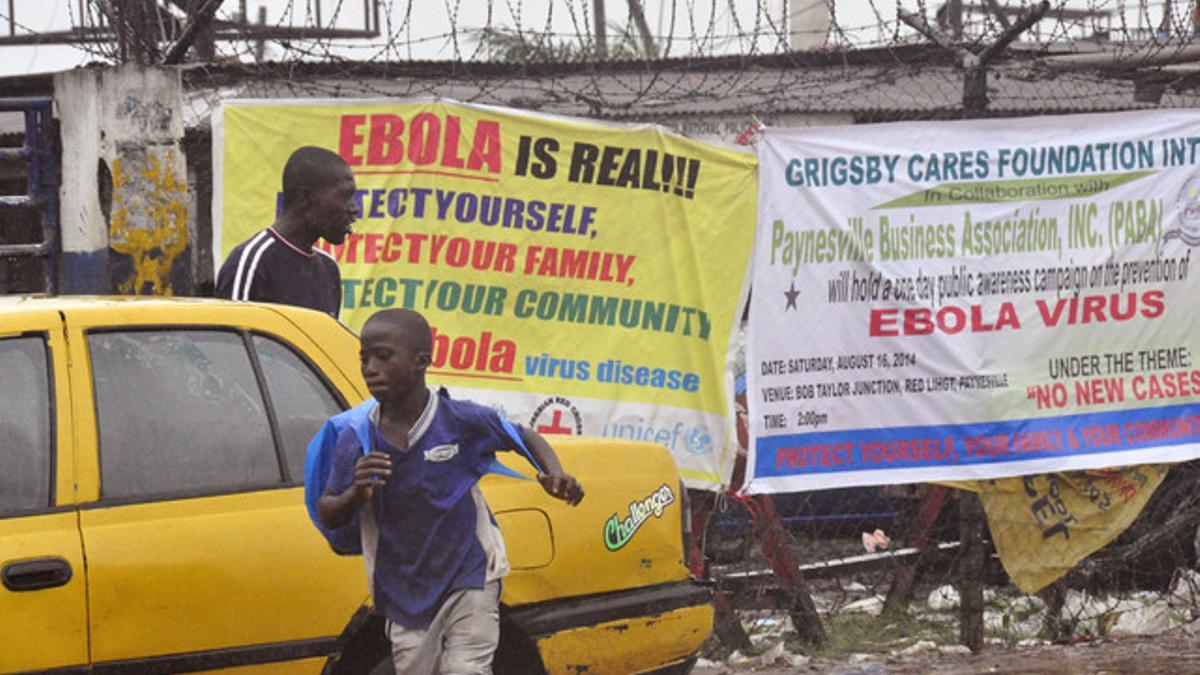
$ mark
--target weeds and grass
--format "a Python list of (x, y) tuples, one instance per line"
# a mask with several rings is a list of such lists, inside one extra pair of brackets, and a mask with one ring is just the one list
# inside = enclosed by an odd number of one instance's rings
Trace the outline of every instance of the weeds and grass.
[(787, 638), (786, 647), (790, 651), (811, 656), (835, 656), (856, 653), (884, 653), (904, 649), (921, 640), (929, 640), (941, 645), (955, 644), (957, 639), (956, 624), (908, 615), (894, 616), (871, 616), (863, 614), (844, 614), (826, 617), (824, 622), (827, 639), (820, 647), (813, 647), (793, 637)]
[[(860, 613), (848, 613), (822, 617), (827, 641), (816, 647), (806, 643), (790, 632), (775, 639), (756, 640), (754, 649), (743, 655), (756, 656), (771, 648), (782, 638), (789, 652), (814, 657), (836, 657), (859, 653), (886, 653), (904, 649), (919, 641), (930, 640), (940, 645), (954, 645), (957, 640), (957, 623), (936, 618), (924, 618), (907, 615), (890, 617), (865, 615)], [(726, 661), (734, 651), (719, 640), (715, 634), (710, 636), (701, 649), (701, 654), (704, 658), (716, 661)]]
[[(759, 656), (782, 641), (787, 652), (811, 657), (836, 659), (855, 654), (896, 654), (924, 640), (941, 647), (960, 645), (958, 607), (935, 602), (936, 611), (923, 602), (914, 601), (906, 610), (895, 615), (874, 616), (856, 611), (837, 611), (821, 614), (826, 643), (815, 647), (800, 640), (788, 626), (783, 611), (760, 611), (745, 618), (753, 647), (742, 654), (748, 657)], [(1154, 633), (1197, 620), (1200, 590), (1182, 600), (1172, 595), (1144, 592), (1115, 597), (1106, 595), (1092, 597), (1072, 591), (1058, 617), (1063, 626), (1061, 636), (1105, 637), (1111, 634)], [(984, 599), (984, 634), (986, 643), (1007, 648), (1019, 647), (1039, 637), (1047, 620), (1045, 603), (1036, 596), (1023, 595), (1010, 588), (990, 591)], [(712, 636), (702, 651), (705, 657), (717, 661), (726, 661), (733, 651)], [(845, 601), (867, 590), (862, 587), (847, 590), (833, 602), (825, 595), (823, 607), (845, 607)]]
[[(1045, 609), (1041, 602), (1014, 603), (998, 595), (985, 602), (985, 639), (999, 640), (1005, 645), (1011, 647), (1016, 646), (1021, 642), (1036, 636), (1037, 630), (1030, 631), (1030, 622), (1040, 625)], [(987, 617), (989, 613), (1000, 617), (999, 624), (988, 625)]]
[(702, 645), (699, 652), (702, 657), (709, 660), (720, 662), (725, 662), (730, 656), (734, 650), (721, 641), (717, 634), (712, 632)]
[(1022, 630), (1021, 625), (1023, 619), (1017, 617), (1016, 613), (1004, 613), (1001, 617), (1001, 624), (985, 627), (984, 635), (986, 639), (1000, 640), (1005, 646), (1014, 647), (1023, 640), (1030, 638), (1028, 634)]

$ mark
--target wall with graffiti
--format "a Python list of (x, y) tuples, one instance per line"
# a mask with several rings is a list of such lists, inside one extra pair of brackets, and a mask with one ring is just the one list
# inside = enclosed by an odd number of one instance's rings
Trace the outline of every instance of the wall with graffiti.
[(185, 156), (180, 145), (183, 133), (181, 85), (178, 71), (125, 66), (119, 68), (68, 71), (55, 76), (55, 100), (63, 144), (62, 216), (63, 290), (67, 292), (170, 295), (192, 293), (193, 232), (187, 216), (191, 198), (187, 189)]
[(175, 295), (178, 285), (186, 283), (189, 277), (186, 253), (189, 247), (186, 201), (187, 192), (180, 154), (176, 149), (144, 148), (131, 148), (114, 159), (112, 165), (113, 199), (109, 230), (109, 249), (115, 254), (111, 260), (114, 290), (123, 294)]

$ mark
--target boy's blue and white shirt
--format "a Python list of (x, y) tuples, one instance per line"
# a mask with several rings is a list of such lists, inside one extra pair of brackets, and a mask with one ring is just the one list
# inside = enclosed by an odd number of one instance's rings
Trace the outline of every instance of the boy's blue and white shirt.
[[(392, 460), (392, 473), (360, 514), (363, 551), (376, 609), (392, 621), (406, 628), (426, 629), (444, 600), (457, 589), (483, 587), (486, 582), (503, 577), (509, 569), (502, 536), (477, 484), (480, 478), (496, 467), (495, 452), (524, 447), (518, 432), (492, 409), (467, 401), (452, 400), (444, 389), (429, 396), (426, 408), (408, 433), (408, 449), (396, 448), (378, 431), (378, 406), (370, 412), (371, 449), (387, 453)], [(353, 486), (355, 461), (363, 454), (360, 436), (348, 427), (339, 434), (325, 491), (336, 495)]]

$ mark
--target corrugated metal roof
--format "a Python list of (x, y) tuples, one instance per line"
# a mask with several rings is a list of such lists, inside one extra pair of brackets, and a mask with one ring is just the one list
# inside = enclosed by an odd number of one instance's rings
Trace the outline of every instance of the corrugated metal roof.
[[(460, 66), (439, 68), (430, 63), (416, 64), (408, 75), (371, 64), (343, 64), (339, 75), (330, 65), (304, 68), (282, 77), (276, 67), (225, 69), (219, 72), (189, 72), (184, 83), (193, 108), (189, 124), (204, 124), (204, 117), (223, 98), (444, 98), (563, 114), (624, 121), (665, 121), (679, 116), (736, 115), (747, 116), (786, 113), (843, 113), (867, 118), (877, 113), (887, 118), (955, 116), (962, 106), (962, 71), (940, 58), (911, 63), (878, 58), (876, 62), (840, 63), (826, 56), (821, 64), (787, 65), (777, 59), (670, 62), (661, 67), (581, 68), (526, 74), (511, 69), (473, 72)], [(1004, 115), (1106, 111), (1200, 105), (1200, 95), (1168, 91), (1159, 104), (1135, 101), (1135, 82), (1090, 71), (1056, 72), (1039, 67), (1035, 60), (1021, 59), (996, 64), (988, 75), (989, 111)]]

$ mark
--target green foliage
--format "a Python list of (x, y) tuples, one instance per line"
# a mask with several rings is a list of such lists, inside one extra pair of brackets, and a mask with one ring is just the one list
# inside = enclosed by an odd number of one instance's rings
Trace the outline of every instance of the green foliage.
[(607, 60), (647, 60), (660, 58), (658, 46), (648, 47), (632, 29), (611, 25), (608, 37), (606, 54), (601, 54), (592, 36), (561, 39), (554, 34), (503, 28), (486, 28), (476, 33), (476, 39), (483, 48), (484, 53), (489, 60), (512, 63), (554, 62), (577, 62)]
[(872, 616), (854, 613), (824, 617), (827, 642), (815, 650), (797, 639), (789, 639), (787, 646), (790, 651), (813, 656), (833, 656), (857, 653), (884, 653), (894, 650), (901, 650), (921, 640), (931, 640), (940, 645), (951, 645), (957, 643), (956, 629), (953, 623), (909, 615), (891, 616)]

